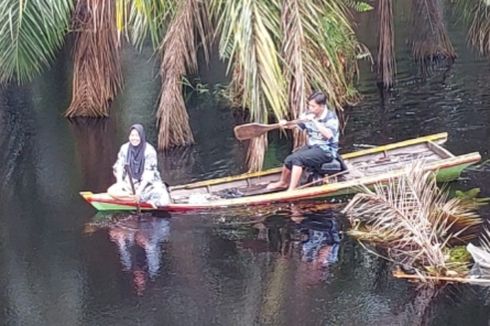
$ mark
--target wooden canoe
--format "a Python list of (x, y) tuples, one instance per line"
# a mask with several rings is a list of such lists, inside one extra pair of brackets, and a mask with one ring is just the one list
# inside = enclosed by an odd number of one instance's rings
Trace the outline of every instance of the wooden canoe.
[[(425, 169), (436, 172), (438, 181), (447, 182), (458, 178), (463, 169), (470, 165), (477, 163), (481, 158), (477, 152), (456, 156), (441, 146), (447, 139), (447, 133), (441, 133), (344, 154), (342, 156), (348, 168), (348, 172), (335, 180), (292, 191), (258, 194), (269, 182), (278, 180), (280, 173), (280, 167), (259, 172), (215, 179), (170, 187), (170, 191), (173, 203), (157, 209), (172, 212), (193, 211), (232, 207), (262, 205), (319, 199), (336, 196), (352, 194), (360, 190), (360, 185), (370, 186), (376, 183), (384, 182), (403, 173), (407, 165), (416, 160), (423, 160)], [(84, 199), (99, 211), (118, 210), (135, 210), (137, 206), (134, 202), (117, 200), (104, 193), (94, 194), (90, 192), (80, 192)], [(141, 209), (146, 210), (152, 210), (151, 205), (142, 202)]]

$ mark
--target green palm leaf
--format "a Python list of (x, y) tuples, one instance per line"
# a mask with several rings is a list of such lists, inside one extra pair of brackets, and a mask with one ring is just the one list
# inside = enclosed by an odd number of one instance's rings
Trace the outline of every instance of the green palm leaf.
[(68, 30), (71, 13), (73, 9), (73, 0), (59, 0), (55, 1), (45, 0), (1, 0), (0, 5), (0, 82), (8, 82), (15, 79), (20, 83), (27, 81), (37, 74), (53, 60), (57, 50), (61, 47), (64, 37)]
[(144, 42), (149, 36), (155, 49), (158, 48), (162, 40), (168, 18), (171, 14), (175, 13), (176, 7), (176, 2), (169, 0), (116, 0), (116, 18), (118, 31), (123, 32), (130, 43), (140, 49)]
[[(286, 115), (285, 96), (285, 84), (283, 76), (278, 46), (280, 38), (280, 2), (276, 0), (239, 0), (235, 1), (213, 0), (211, 4), (211, 9), (217, 20), (218, 29), (221, 33), (220, 45), (220, 57), (229, 60), (229, 67), (228, 71), (232, 71), (232, 97), (239, 98), (243, 107), (249, 109), (252, 121), (266, 123), (270, 113), (279, 119)], [(248, 150), (248, 166), (251, 171), (261, 170), (263, 162), (265, 149), (267, 145), (266, 136), (252, 140)]]
[(280, 37), (279, 14), (279, 0), (263, 0), (259, 1), (247, 0), (231, 1), (213, 0), (211, 9), (218, 22), (218, 28), (221, 33), (220, 46), (220, 57), (230, 60), (229, 71), (233, 70), (233, 83), (242, 84), (241, 102), (243, 106), (249, 109), (253, 120), (259, 122), (267, 122), (269, 112), (273, 113), (277, 118), (281, 118), (285, 115), (284, 86), (279, 54), (277, 46)]

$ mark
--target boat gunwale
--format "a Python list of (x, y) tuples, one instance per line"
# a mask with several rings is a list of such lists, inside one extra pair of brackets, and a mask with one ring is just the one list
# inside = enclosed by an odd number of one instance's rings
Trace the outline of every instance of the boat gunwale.
[[(286, 191), (228, 199), (222, 199), (196, 204), (208, 208), (239, 206), (244, 204), (257, 205), (272, 202), (296, 201), (304, 199), (311, 199), (318, 196), (355, 187), (359, 187), (385, 181), (392, 178), (398, 177), (406, 172), (404, 167), (399, 169), (390, 171), (370, 176), (365, 176), (355, 179), (294, 190), (290, 192)], [(477, 152), (474, 152), (428, 163), (423, 170), (436, 172), (446, 168), (456, 167), (465, 164), (470, 164), (475, 163), (481, 160), (481, 155)], [(188, 203), (182, 204), (173, 204), (171, 205), (193, 206)]]
[[(197, 203), (193, 204), (189, 203), (175, 204), (159, 207), (158, 210), (177, 211), (190, 211), (234, 207), (246, 204), (254, 206), (269, 204), (276, 202), (293, 202), (305, 199), (313, 199), (322, 197), (325, 195), (352, 188), (372, 185), (379, 182), (384, 182), (392, 178), (397, 177), (405, 173), (404, 168), (389, 171), (376, 175), (362, 177), (355, 179), (301, 189), (299, 189), (289, 192), (285, 191), (274, 193), (227, 199), (222, 199), (201, 203)], [(477, 152), (473, 152), (466, 154), (452, 157), (428, 163), (424, 168), (427, 171), (433, 171), (436, 173), (441, 170), (448, 168), (455, 168), (462, 165), (470, 165), (481, 160), (481, 155)], [(130, 207), (136, 204), (111, 199), (95, 198), (96, 194), (89, 192), (81, 192), (81, 194), (87, 202), (92, 203), (93, 201), (101, 203), (112, 204), (117, 204)], [(151, 205), (143, 204), (142, 208), (147, 209), (151, 209)]]
[[(347, 153), (341, 156), (345, 160), (360, 157), (395, 149), (414, 146), (419, 144), (432, 142), (440, 145), (446, 142), (448, 138), (448, 133), (446, 132), (439, 133), (402, 141), (378, 146), (375, 147)], [(188, 184), (178, 185), (169, 187), (169, 191), (188, 190), (233, 182), (251, 178), (255, 178), (279, 173), (281, 171), (281, 167), (274, 168), (262, 171), (242, 174), (233, 176), (229, 176), (190, 183)]]

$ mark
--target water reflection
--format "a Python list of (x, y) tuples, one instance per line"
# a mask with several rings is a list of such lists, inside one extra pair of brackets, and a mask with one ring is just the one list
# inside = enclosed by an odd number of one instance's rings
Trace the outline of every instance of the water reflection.
[(83, 189), (88, 189), (94, 192), (104, 192), (114, 182), (114, 178), (112, 174), (112, 166), (116, 159), (118, 147), (113, 136), (115, 133), (114, 119), (89, 119), (80, 118), (71, 120), (69, 126), (74, 137), (76, 151), (81, 169), (83, 184)]
[(318, 284), (328, 279), (329, 273), (329, 268), (339, 260), (339, 252), (342, 236), (336, 214), (332, 209), (325, 209), (312, 212), (297, 206), (290, 206), (289, 211), (284, 209), (278, 213), (265, 216), (258, 221), (252, 223), (255, 235), (250, 238), (250, 232), (241, 232), (242, 238), (236, 240), (238, 229), (232, 229), (233, 235), (240, 248), (251, 250), (257, 253), (264, 252), (275, 252), (286, 258), (297, 259), (300, 263), (296, 274), (297, 280), (306, 285)]
[(0, 189), (3, 193), (12, 191), (9, 186), (14, 178), (22, 178), (25, 170), (29, 171), (32, 169), (29, 157), (32, 153), (32, 141), (35, 128), (32, 117), (31, 104), (31, 93), (28, 89), (12, 86), (0, 89), (0, 147), (2, 150), (0, 153), (0, 162), (2, 162), (2, 169), (0, 169)]
[(111, 242), (116, 246), (123, 272), (124, 271), (131, 275), (133, 286), (138, 296), (143, 295), (147, 287), (148, 281), (154, 281), (159, 274), (162, 263), (164, 248), (164, 244), (168, 242), (170, 231), (169, 221), (161, 216), (156, 216), (149, 214), (134, 215), (126, 214), (103, 214), (99, 213), (87, 224), (85, 229), (87, 233), (91, 233), (101, 229), (107, 230)]

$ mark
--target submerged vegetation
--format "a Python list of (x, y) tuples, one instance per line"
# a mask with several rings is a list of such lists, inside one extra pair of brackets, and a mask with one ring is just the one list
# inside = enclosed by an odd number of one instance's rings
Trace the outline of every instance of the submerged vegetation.
[[(467, 196), (462, 195), (450, 198), (447, 191), (438, 187), (433, 173), (425, 171), (420, 164), (411, 165), (401, 177), (392, 179), (387, 184), (378, 184), (372, 189), (364, 188), (363, 193), (357, 194), (344, 210), (354, 228), (349, 233), (372, 252), (400, 266), (423, 280), (436, 280), (440, 277), (467, 277), (471, 266), (470, 255), (464, 245), (476, 238), (482, 222), (477, 212), (478, 207), (488, 200), (475, 200), (476, 190)], [(490, 242), (482, 240), (483, 249), (490, 257)], [(483, 240), (488, 232), (488, 231), (484, 231)]]

